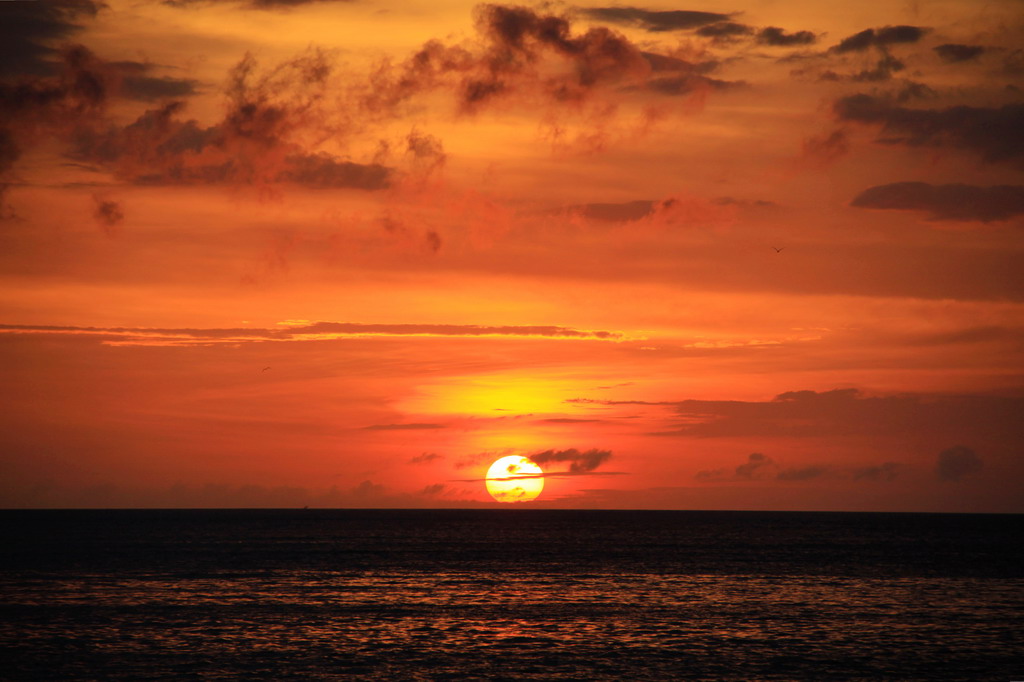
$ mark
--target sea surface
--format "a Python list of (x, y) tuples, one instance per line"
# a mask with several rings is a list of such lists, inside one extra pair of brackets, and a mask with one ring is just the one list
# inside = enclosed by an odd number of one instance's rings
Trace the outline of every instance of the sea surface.
[(254, 510), (0, 511), (0, 679), (95, 680), (562, 679), (585, 680), (773, 679), (1024, 680), (1024, 516), (996, 515), (607, 511), (506, 510)]

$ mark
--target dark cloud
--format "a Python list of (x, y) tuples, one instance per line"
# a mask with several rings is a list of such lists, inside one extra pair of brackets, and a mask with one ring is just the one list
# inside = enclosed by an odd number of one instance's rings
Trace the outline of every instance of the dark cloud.
[(120, 77), (119, 93), (128, 98), (141, 101), (153, 101), (165, 99), (178, 99), (196, 94), (199, 82), (193, 79), (183, 79), (164, 76), (158, 77), (151, 75), (156, 68), (153, 64), (133, 61), (110, 62), (110, 67), (116, 71)]
[(1024, 73), (1024, 49), (1016, 49), (1006, 54), (1002, 61), (1002, 71), (1007, 74), (1014, 76), (1018, 76)]
[(42, 1), (20, 1), (0, 2), (0, 77), (19, 75), (49, 76), (57, 72), (59, 65), (54, 61), (57, 54), (56, 45), (68, 39), (82, 27), (82, 21), (96, 16), (107, 5), (100, 0), (46, 0)]
[(696, 31), (696, 35), (713, 38), (717, 40), (727, 40), (751, 34), (753, 31), (752, 27), (740, 23), (725, 21), (703, 26)]
[(589, 419), (567, 418), (550, 418), (546, 419), (538, 420), (538, 423), (570, 424), (581, 423), (595, 423), (603, 421), (599, 419)]
[(845, 130), (838, 129), (831, 132), (805, 138), (802, 143), (802, 157), (813, 164), (821, 166), (827, 165), (847, 154), (849, 150), (849, 143)]
[[(646, 200), (639, 200), (617, 203), (593, 203), (574, 205), (558, 210), (558, 213), (567, 212), (572, 215), (578, 215), (587, 219), (604, 222), (630, 222), (644, 219), (659, 213), (672, 210), (678, 200), (669, 198), (660, 201)], [(720, 197), (712, 200), (712, 203), (723, 206), (733, 206), (741, 208), (763, 208), (775, 206), (774, 202), (763, 200), (745, 200), (732, 197)]]
[(390, 424), (382, 424), (363, 427), (366, 430), (430, 430), (447, 428), (448, 425), (436, 423), (394, 423)]
[(904, 144), (910, 146), (931, 146), (961, 148), (977, 153), (987, 162), (1014, 162), (1024, 167), (1024, 104), (1011, 104), (996, 108), (957, 106), (941, 109), (915, 109), (895, 105), (890, 99), (863, 94), (841, 98), (834, 105), (835, 114), (841, 120), (881, 126), (882, 141), (891, 144)]
[(876, 481), (881, 480), (893, 480), (899, 467), (896, 463), (886, 462), (881, 465), (846, 469), (837, 468), (829, 465), (813, 464), (795, 467), (780, 468), (777, 462), (764, 454), (755, 452), (749, 455), (747, 460), (731, 471), (725, 468), (699, 471), (694, 477), (698, 480), (723, 482), (734, 481), (763, 481), (774, 480), (788, 482), (799, 482), (827, 478)]
[(854, 51), (862, 51), (873, 47), (884, 48), (892, 44), (917, 42), (924, 36), (928, 29), (922, 27), (903, 25), (890, 26), (874, 29), (867, 29), (844, 39), (830, 50), (836, 53), (844, 53)]
[[(9, 215), (2, 198), (15, 163), (26, 149), (40, 140), (53, 136), (60, 138), (66, 135), (70, 127), (94, 122), (100, 118), (109, 98), (113, 84), (111, 75), (104, 69), (102, 63), (85, 47), (77, 45), (64, 48), (61, 52), (61, 67), (58, 75), (43, 78), (25, 79), (9, 82), (0, 82), (0, 216)], [(43, 4), (39, 3), (0, 3), (0, 7), (16, 4)]]
[(736, 467), (735, 474), (736, 478), (741, 479), (752, 479), (757, 477), (760, 472), (774, 464), (772, 459), (761, 453), (753, 453), (748, 456), (748, 461)]
[(777, 475), (777, 480), (788, 481), (803, 481), (816, 479), (828, 475), (831, 470), (827, 467), (816, 465), (810, 465), (810, 466), (791, 468), (779, 471)]
[(408, 463), (413, 464), (428, 464), (431, 462), (438, 460), (443, 459), (443, 456), (439, 454), (431, 452), (425, 452), (411, 458)]
[(9, 185), (7, 181), (7, 175), (21, 155), (21, 150), (15, 142), (12, 131), (0, 125), (0, 221), (15, 215), (6, 204), (6, 191)]
[(589, 18), (614, 23), (636, 26), (652, 32), (659, 32), (686, 29), (691, 29), (729, 20), (733, 15), (701, 11), (676, 10), (664, 11), (656, 11), (633, 7), (604, 7), (582, 9), (581, 13)]
[(775, 468), (774, 460), (759, 452), (750, 454), (745, 462), (739, 465), (731, 472), (723, 468), (699, 471), (695, 476), (696, 480), (715, 481), (746, 480), (757, 480), (765, 477), (767, 472)]
[(61, 54), (61, 69), (59, 75), (49, 78), (41, 78), (9, 83), (0, 83), (0, 123), (10, 126), (25, 123), (40, 125), (84, 117), (97, 112), (106, 104), (111, 92), (112, 82), (102, 63), (90, 50), (80, 45), (65, 47)]
[(894, 97), (897, 102), (902, 103), (915, 99), (930, 99), (935, 98), (938, 94), (934, 89), (922, 83), (908, 80), (904, 80), (901, 88), (895, 92)]
[(922, 182), (901, 182), (867, 188), (852, 200), (851, 205), (860, 208), (927, 211), (929, 219), (939, 221), (977, 221), (988, 222), (1005, 220), (1024, 213), (1024, 186), (999, 186), (983, 187), (961, 184), (934, 185)]
[(610, 401), (588, 400), (600, 404), (658, 404), (670, 407), (683, 423), (675, 429), (651, 435), (701, 437), (782, 436), (786, 437), (891, 436), (952, 430), (968, 431), (996, 438), (1024, 438), (1024, 424), (1017, 416), (1024, 411), (1024, 398), (986, 395), (907, 394), (873, 397), (863, 395), (856, 389), (838, 389), (824, 392), (798, 391), (782, 393), (770, 401), (758, 402), (686, 400), (677, 402)]
[(783, 29), (776, 27), (765, 27), (758, 32), (756, 39), (758, 43), (771, 46), (782, 46), (787, 47), (807, 45), (813, 44), (817, 39), (815, 34), (809, 31), (803, 30), (792, 33), (786, 33)]
[(389, 186), (392, 173), (392, 169), (376, 164), (361, 164), (338, 159), (328, 154), (294, 154), (286, 157), (284, 167), (275, 179), (282, 181), (288, 181), (314, 188), (354, 188), (368, 190), (382, 189)]
[(877, 481), (881, 480), (888, 481), (895, 479), (898, 474), (900, 467), (897, 463), (891, 462), (885, 462), (880, 465), (861, 467), (853, 470), (852, 475), (855, 480), (860, 480)]
[(610, 339), (620, 338), (621, 334), (604, 331), (586, 331), (554, 326), (503, 326), (396, 324), (368, 324), (320, 322), (306, 327), (290, 329), (291, 333), (350, 333), (371, 334), (375, 333), (392, 334), (425, 334), (445, 336), (474, 336), (491, 335), (514, 336), (542, 336), (566, 338), (587, 338)]
[(588, 219), (613, 222), (622, 222), (638, 220), (647, 216), (651, 213), (656, 202), (648, 200), (639, 200), (623, 203), (595, 203), (572, 206), (567, 209), (572, 213), (576, 213)]
[(1017, 328), (994, 325), (986, 325), (984, 326), (976, 326), (944, 332), (912, 335), (906, 339), (911, 344), (917, 346), (938, 346), (952, 344), (983, 344), (995, 342), (1008, 342), (1014, 345), (1024, 344), (1024, 330)]
[(648, 63), (653, 73), (669, 71), (706, 73), (712, 71), (720, 64), (714, 60), (696, 63), (677, 58), (644, 51), (640, 53)]
[(440, 139), (432, 135), (422, 133), (413, 129), (406, 138), (406, 153), (412, 157), (415, 166), (422, 172), (428, 174), (440, 168), (445, 164), (447, 157)]
[(529, 459), (540, 465), (551, 463), (569, 463), (568, 474), (582, 474), (592, 472), (613, 456), (610, 450), (590, 449), (582, 452), (574, 448), (564, 450), (549, 450), (529, 455)]
[(383, 485), (374, 483), (369, 480), (364, 480), (352, 489), (351, 494), (357, 498), (374, 498), (383, 494), (385, 489)]
[[(287, 9), (308, 5), (330, 3), (348, 4), (358, 0), (226, 0), (244, 8), (264, 10)], [(183, 8), (198, 5), (210, 5), (223, 0), (160, 0), (163, 4), (174, 7)]]
[(446, 484), (440, 483), (428, 485), (423, 488), (420, 494), (427, 497), (434, 497), (442, 495), (448, 491)]
[(957, 445), (941, 451), (937, 456), (935, 472), (940, 480), (949, 481), (956, 481), (979, 472), (983, 469), (983, 462), (972, 449), (962, 445)]
[(385, 60), (372, 74), (360, 106), (367, 115), (381, 117), (393, 116), (405, 102), (419, 94), (445, 89), (455, 92), (457, 110), (470, 115), (499, 100), (526, 96), (550, 103), (580, 102), (596, 87), (607, 85), (625, 85), (632, 81), (642, 81), (651, 71), (651, 64), (638, 47), (623, 36), (605, 27), (595, 27), (575, 35), (569, 20), (563, 16), (541, 13), (526, 7), (485, 4), (475, 7), (475, 28), (480, 38), (478, 49), (447, 45), (437, 40), (429, 41), (407, 59), (395, 65)]
[(854, 82), (877, 82), (889, 80), (893, 73), (901, 71), (905, 68), (905, 64), (891, 55), (885, 54), (876, 62), (874, 67), (870, 69), (866, 69), (851, 75), (849, 79)]
[(292, 182), (314, 188), (348, 188), (375, 190), (389, 186), (392, 170), (377, 164), (361, 164), (322, 153), (306, 153), (295, 139), (302, 128), (318, 126), (321, 120), (320, 104), (331, 68), (323, 52), (312, 51), (266, 72), (258, 72), (256, 61), (247, 55), (232, 71), (227, 92), (229, 105), (223, 120), (210, 126), (201, 126), (194, 120), (181, 118), (186, 106), (180, 101), (173, 101), (145, 112), (128, 125), (82, 126), (73, 133), (71, 158), (107, 167), (122, 179), (139, 184), (200, 184), (223, 183), (258, 184)]
[(233, 343), (248, 340), (253, 342), (270, 341), (342, 338), (350, 336), (402, 336), (406, 335), (425, 336), (513, 336), (613, 340), (621, 338), (621, 333), (604, 331), (588, 331), (552, 326), (496, 326), (421, 324), (372, 324), (325, 322), (272, 329), (234, 328), (210, 329), (180, 328), (147, 328), (50, 326), (0, 325), (0, 332), (17, 333), (32, 333), (95, 336), (104, 339), (115, 339), (122, 343), (135, 341), (153, 343), (162, 340), (171, 344), (208, 343), (220, 340)]
[(427, 248), (433, 253), (439, 252), (442, 246), (442, 240), (439, 234), (433, 230), (429, 230), (425, 233), (424, 238)]
[(653, 78), (648, 81), (647, 88), (661, 94), (673, 96), (687, 95), (697, 92), (705, 92), (712, 89), (723, 90), (747, 85), (742, 81), (728, 81), (691, 74), (681, 74), (676, 76)]
[(775, 207), (779, 206), (776, 202), (762, 199), (742, 199), (729, 196), (725, 196), (714, 199), (712, 203), (728, 206), (735, 206), (740, 208), (755, 209), (762, 209)]
[(124, 214), (120, 205), (115, 201), (103, 198), (98, 195), (93, 195), (94, 205), (93, 217), (97, 223), (108, 235), (112, 235), (117, 226), (124, 220)]
[(933, 48), (934, 50), (943, 61), (950, 63), (969, 61), (983, 54), (986, 50), (985, 46), (975, 45), (957, 44), (947, 43)]

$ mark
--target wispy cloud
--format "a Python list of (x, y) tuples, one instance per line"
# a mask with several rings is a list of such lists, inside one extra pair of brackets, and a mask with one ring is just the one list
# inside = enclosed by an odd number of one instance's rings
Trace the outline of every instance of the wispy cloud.
[(17, 334), (37, 334), (78, 335), (100, 337), (104, 343), (111, 345), (202, 345), (220, 343), (236, 343), (278, 341), (311, 341), (361, 337), (411, 336), (436, 337), (537, 337), (541, 338), (616, 341), (624, 337), (624, 333), (597, 330), (589, 331), (553, 326), (493, 326), (426, 324), (372, 324), (325, 322), (297, 325), (290, 325), (283, 329), (232, 328), (228, 329), (91, 327), (14, 325), (0, 324), (0, 333)]
[(394, 423), (390, 424), (381, 424), (366, 426), (363, 430), (388, 431), (419, 430), (431, 430), (448, 428), (446, 424), (434, 423)]
[(851, 202), (852, 206), (861, 208), (924, 211), (929, 219), (937, 221), (980, 221), (984, 222), (1003, 221), (1024, 213), (1024, 186), (1005, 185), (986, 187), (958, 184), (935, 185), (923, 182), (901, 182), (871, 187), (858, 194)]

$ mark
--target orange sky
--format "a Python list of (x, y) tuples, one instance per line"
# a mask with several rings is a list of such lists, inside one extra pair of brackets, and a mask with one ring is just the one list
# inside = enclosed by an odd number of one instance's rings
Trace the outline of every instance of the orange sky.
[(490, 462), (507, 455), (535, 456), (547, 474), (535, 507), (950, 511), (1024, 511), (1024, 49), (1024, 14), (1018, 1), (856, 2), (550, 3), (534, 6), (374, 0), (64, 0), (0, 3), (0, 340), (3, 349), (0, 507), (384, 507), (495, 506), (482, 481)]

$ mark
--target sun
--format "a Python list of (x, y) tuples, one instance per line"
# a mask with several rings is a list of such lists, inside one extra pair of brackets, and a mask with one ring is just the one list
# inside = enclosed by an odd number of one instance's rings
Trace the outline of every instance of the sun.
[(544, 486), (543, 471), (539, 466), (527, 457), (513, 455), (500, 458), (491, 465), (486, 475), (486, 487), (491, 496), (499, 502), (507, 503), (524, 502), (536, 499), (542, 491)]

